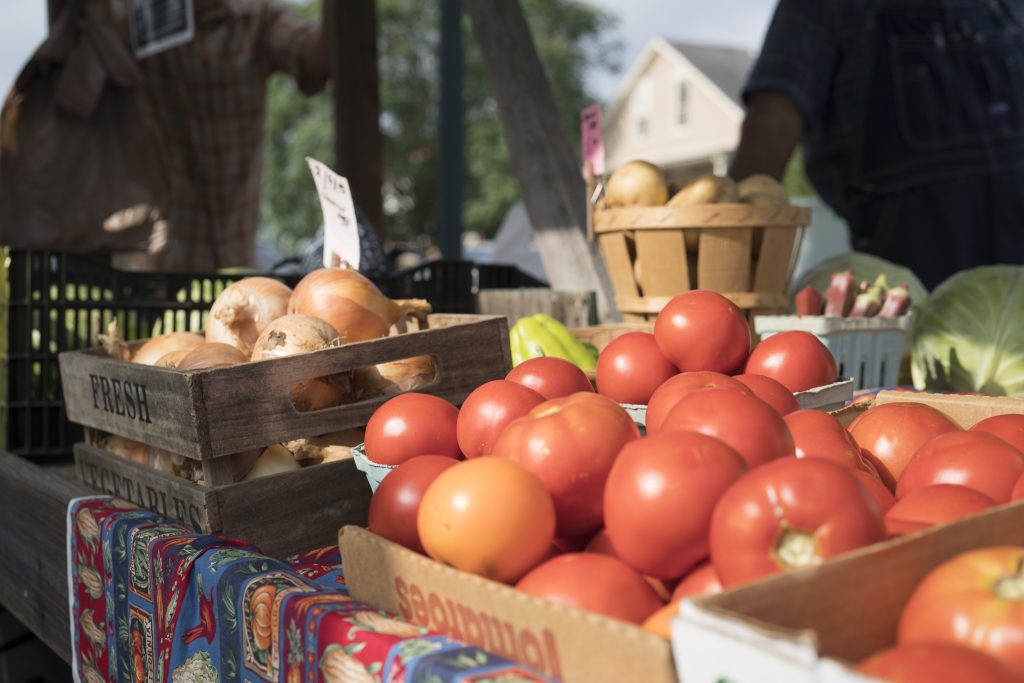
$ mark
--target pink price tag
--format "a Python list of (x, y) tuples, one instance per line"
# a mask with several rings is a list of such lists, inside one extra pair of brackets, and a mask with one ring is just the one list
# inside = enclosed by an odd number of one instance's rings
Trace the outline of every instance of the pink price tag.
[(583, 162), (583, 171), (585, 176), (588, 162), (594, 175), (599, 177), (605, 173), (605, 154), (601, 115), (601, 104), (596, 103), (581, 111), (581, 143)]

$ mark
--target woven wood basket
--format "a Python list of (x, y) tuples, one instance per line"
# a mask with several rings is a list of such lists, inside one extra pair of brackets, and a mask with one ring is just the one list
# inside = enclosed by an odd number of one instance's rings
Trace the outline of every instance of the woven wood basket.
[(713, 290), (725, 295), (750, 315), (780, 313), (787, 309), (787, 286), (792, 275), (804, 230), (810, 221), (810, 208), (794, 206), (763, 207), (743, 204), (709, 204), (677, 207), (637, 207), (594, 210), (593, 229), (612, 281), (617, 305), (627, 323), (652, 319), (674, 295), (694, 289)]

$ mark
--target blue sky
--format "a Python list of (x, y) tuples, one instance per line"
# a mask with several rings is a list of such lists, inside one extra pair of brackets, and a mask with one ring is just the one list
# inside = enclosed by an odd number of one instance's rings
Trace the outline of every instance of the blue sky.
[[(623, 65), (624, 70), (638, 54), (648, 39), (659, 34), (666, 38), (756, 48), (760, 44), (775, 0), (590, 0), (618, 15), (620, 19), (618, 33), (624, 44)], [(46, 29), (46, 0), (0, 0), (0, 88), (5, 94), (24, 62), (42, 39)], [(617, 82), (615, 77), (593, 79), (594, 90), (607, 100), (612, 96)]]

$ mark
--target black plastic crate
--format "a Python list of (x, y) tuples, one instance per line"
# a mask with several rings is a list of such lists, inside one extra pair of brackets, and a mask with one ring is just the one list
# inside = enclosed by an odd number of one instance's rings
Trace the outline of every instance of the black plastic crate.
[(434, 311), (448, 313), (473, 313), (475, 309), (475, 295), (482, 289), (534, 287), (546, 287), (546, 284), (521, 271), (513, 265), (495, 264), (480, 264), (464, 261), (437, 260), (407, 269), (378, 280), (377, 284), (386, 295), (395, 299), (420, 298), (430, 302)]
[(105, 333), (110, 322), (115, 318), (126, 340), (141, 339), (172, 331), (202, 331), (212, 302), (225, 287), (240, 276), (119, 271), (90, 258), (57, 252), (6, 249), (2, 250), (4, 304), (0, 309), (3, 335), (0, 356), (4, 362), (0, 382), (0, 396), (4, 397), (2, 435), (3, 449), (38, 461), (61, 460), (70, 457), (72, 445), (83, 438), (81, 428), (68, 422), (64, 412), (57, 357), (60, 352), (96, 346), (99, 333)]

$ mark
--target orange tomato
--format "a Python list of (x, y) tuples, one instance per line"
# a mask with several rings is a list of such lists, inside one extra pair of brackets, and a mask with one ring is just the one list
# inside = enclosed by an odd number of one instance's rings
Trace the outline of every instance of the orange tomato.
[(930, 642), (963, 645), (990, 655), (1016, 670), (1019, 675), (1024, 673), (1024, 547), (1003, 546), (986, 548), (962, 553), (931, 571), (920, 583), (905, 606), (899, 622), (898, 643), (903, 644)]
[(875, 654), (860, 663), (856, 670), (872, 677), (894, 683), (977, 683), (1020, 683), (1022, 679), (1011, 669), (1001, 662), (980, 652), (964, 647), (949, 644), (921, 643), (922, 644), (899, 645)]
[(417, 529), (423, 546), (430, 557), (459, 569), (507, 583), (515, 582), (544, 558), (551, 549), (554, 537), (555, 513), (551, 497), (537, 478), (513, 461), (488, 455), (461, 462), (445, 470), (431, 483), (422, 499), (417, 518)]

